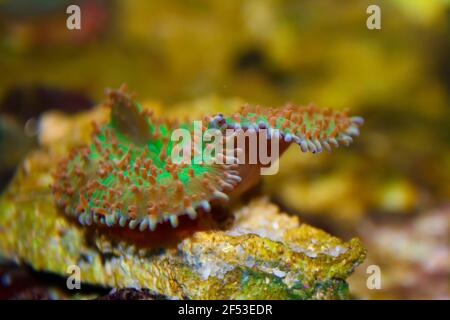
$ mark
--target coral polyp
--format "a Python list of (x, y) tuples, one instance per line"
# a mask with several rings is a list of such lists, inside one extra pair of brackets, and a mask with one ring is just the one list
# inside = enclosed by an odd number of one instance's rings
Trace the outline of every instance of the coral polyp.
[[(143, 108), (123, 86), (118, 90), (110, 90), (108, 94), (109, 100), (107, 104), (111, 109), (110, 121), (104, 124), (94, 124), (91, 144), (76, 147), (58, 164), (52, 189), (56, 203), (66, 214), (77, 219), (83, 225), (121, 226), (142, 231), (155, 229), (158, 224), (169, 222), (174, 227), (178, 226), (180, 216), (186, 215), (195, 220), (199, 211), (209, 212), (213, 202), (226, 201), (239, 195), (258, 181), (261, 163), (240, 163), (238, 155), (248, 153), (233, 142), (231, 149), (204, 153), (210, 147), (203, 142), (199, 142), (200, 150), (193, 148), (197, 141), (195, 136), (183, 151), (192, 151), (191, 161), (174, 161), (172, 154), (177, 145), (172, 138), (173, 131), (183, 129), (189, 133), (194, 133), (196, 125), (158, 118), (151, 112)], [(257, 106), (243, 106), (238, 113), (227, 116), (219, 114), (211, 117), (205, 116), (199, 124), (202, 137), (210, 128), (220, 132), (231, 131), (231, 135), (222, 135), (219, 144), (225, 144), (231, 139), (237, 140), (240, 134), (264, 132), (268, 140), (277, 139), (280, 143), (280, 154), (292, 143), (297, 143), (303, 151), (320, 152), (342, 144), (349, 145), (353, 137), (359, 134), (358, 126), (363, 123), (360, 117), (348, 117), (346, 112), (338, 112), (327, 109), (321, 110), (314, 106), (300, 107), (289, 104), (279, 108), (264, 108)]]

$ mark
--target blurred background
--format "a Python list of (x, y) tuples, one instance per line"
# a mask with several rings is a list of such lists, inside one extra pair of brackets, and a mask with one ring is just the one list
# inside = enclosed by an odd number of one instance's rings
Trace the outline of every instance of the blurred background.
[[(381, 1), (349, 0), (345, 1), (305, 0), (150, 1), (0, 0), (0, 190), (6, 186), (16, 166), (30, 149), (39, 145), (37, 137), (40, 120), (47, 110), (58, 110), (69, 113), (87, 110), (102, 101), (104, 88), (127, 83), (141, 100), (169, 114), (180, 116), (231, 110), (243, 102), (274, 106), (290, 101), (300, 104), (314, 103), (320, 106), (338, 109), (350, 108), (352, 113), (363, 116), (366, 121), (360, 138), (348, 149), (320, 155), (304, 155), (291, 148), (283, 158), (278, 175), (267, 177), (262, 188), (280, 207), (307, 222), (345, 239), (360, 236), (368, 251), (368, 259), (349, 280), (354, 297), (360, 299), (407, 299), (411, 298), (450, 299), (450, 60), (450, 0), (391, 0)], [(382, 290), (368, 290), (366, 268), (373, 263), (381, 267)], [(381, 7), (381, 31), (366, 28), (367, 8), (372, 3)], [(72, 3), (81, 7), (81, 30), (68, 30), (66, 9)]]

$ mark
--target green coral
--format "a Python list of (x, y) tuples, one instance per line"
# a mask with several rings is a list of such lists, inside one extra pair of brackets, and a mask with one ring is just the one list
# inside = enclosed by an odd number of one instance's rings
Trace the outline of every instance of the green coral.
[[(82, 225), (93, 225), (118, 226), (134, 229), (154, 231), (157, 225), (169, 222), (174, 227), (178, 226), (180, 217), (187, 216), (194, 220), (200, 211), (210, 211), (211, 203), (229, 200), (230, 196), (237, 197), (257, 182), (259, 177), (258, 168), (268, 164), (258, 161), (253, 163), (242, 157), (249, 153), (245, 145), (239, 145), (239, 141), (254, 133), (264, 134), (264, 140), (275, 140), (281, 144), (280, 154), (293, 142), (298, 144), (303, 151), (320, 152), (324, 149), (330, 151), (332, 146), (347, 145), (352, 142), (352, 137), (359, 134), (358, 126), (363, 123), (360, 117), (348, 117), (346, 112), (336, 112), (329, 109), (321, 110), (313, 106), (301, 107), (288, 104), (280, 108), (267, 108), (243, 106), (240, 111), (228, 117), (218, 114), (213, 117), (204, 116), (200, 124), (200, 135), (196, 136), (195, 124), (167, 120), (154, 117), (152, 112), (144, 109), (123, 86), (118, 90), (110, 90), (108, 104), (111, 109), (110, 121), (103, 125), (95, 124), (90, 144), (73, 149), (58, 165), (52, 187), (57, 204), (67, 215), (77, 218)], [(189, 141), (182, 140), (178, 153), (193, 150), (193, 154), (179, 161), (173, 158), (175, 147), (172, 134), (180, 128), (187, 131)], [(204, 142), (206, 137), (210, 137), (219, 132), (218, 142), (222, 147), (218, 150)], [(253, 155), (260, 153), (256, 149)]]

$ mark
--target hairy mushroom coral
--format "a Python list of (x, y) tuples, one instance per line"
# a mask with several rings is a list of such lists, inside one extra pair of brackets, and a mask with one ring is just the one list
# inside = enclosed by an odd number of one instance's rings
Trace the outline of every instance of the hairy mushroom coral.
[[(179, 123), (155, 117), (152, 113), (142, 108), (123, 85), (119, 90), (108, 90), (108, 95), (111, 114), (109, 123), (94, 125), (91, 144), (75, 148), (58, 164), (52, 189), (56, 203), (67, 215), (77, 218), (82, 225), (118, 226), (140, 231), (155, 230), (158, 224), (169, 222), (174, 227), (178, 226), (180, 216), (186, 215), (195, 220), (200, 210), (208, 212), (213, 201), (226, 201), (239, 195), (258, 181), (260, 168), (269, 165), (258, 160), (252, 163), (239, 161), (242, 155), (249, 156), (250, 133), (264, 133), (266, 141), (277, 139), (278, 157), (290, 144), (298, 144), (303, 152), (319, 152), (343, 145), (349, 145), (359, 133), (358, 127), (364, 122), (361, 117), (349, 117), (346, 112), (341, 112), (309, 106), (304, 107), (288, 104), (279, 108), (263, 108), (259, 106), (242, 106), (240, 111), (229, 116), (219, 115), (203, 118), (200, 123), (200, 138), (195, 136), (182, 150), (192, 152), (191, 161), (174, 161), (173, 156), (175, 150), (179, 145), (172, 140), (174, 130), (182, 129), (194, 134), (195, 126), (190, 123)], [(215, 145), (223, 145), (224, 149), (212, 148), (202, 139), (212, 131), (222, 133), (232, 133), (220, 135)], [(237, 142), (242, 135), (247, 139), (242, 148)], [(261, 147), (261, 140), (258, 140), (257, 149)], [(195, 144), (201, 146), (197, 151)]]

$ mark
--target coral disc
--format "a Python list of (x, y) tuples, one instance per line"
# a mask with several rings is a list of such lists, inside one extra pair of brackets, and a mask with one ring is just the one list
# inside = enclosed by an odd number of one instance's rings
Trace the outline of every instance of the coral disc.
[[(174, 227), (178, 226), (179, 215), (187, 215), (193, 219), (197, 216), (198, 210), (209, 211), (212, 201), (228, 200), (231, 193), (235, 194), (244, 191), (243, 185), (251, 185), (250, 180), (256, 181), (259, 177), (255, 170), (260, 164), (239, 163), (238, 155), (241, 150), (236, 145), (219, 152), (205, 153), (209, 146), (200, 142), (200, 151), (192, 147), (196, 145), (195, 135), (187, 146), (192, 155), (187, 162), (173, 161), (172, 154), (177, 145), (171, 138), (174, 131), (181, 128), (190, 133), (195, 131), (194, 125), (189, 123), (180, 124), (155, 117), (149, 110), (144, 110), (123, 85), (119, 90), (110, 90), (108, 94), (111, 117), (109, 122), (101, 125), (95, 123), (90, 145), (81, 146), (72, 150), (69, 155), (58, 164), (52, 188), (57, 205), (69, 216), (77, 218), (82, 225), (97, 225), (126, 227), (142, 231), (155, 229), (158, 224), (168, 221)], [(303, 107), (288, 105), (278, 108), (267, 108), (243, 106), (239, 112), (227, 117), (220, 114), (202, 119), (200, 130), (202, 134), (210, 128), (220, 131), (231, 130), (233, 140), (241, 134), (266, 130), (267, 139), (279, 139), (285, 147), (296, 142), (303, 151), (317, 152), (352, 143), (352, 137), (358, 135), (362, 119), (358, 117), (348, 117), (346, 112), (337, 112), (326, 109), (321, 110), (313, 106)], [(231, 136), (224, 135), (219, 142), (225, 145)], [(232, 160), (224, 163), (223, 159)]]

